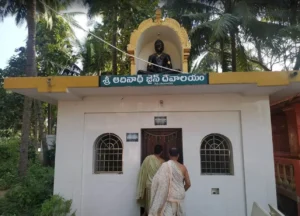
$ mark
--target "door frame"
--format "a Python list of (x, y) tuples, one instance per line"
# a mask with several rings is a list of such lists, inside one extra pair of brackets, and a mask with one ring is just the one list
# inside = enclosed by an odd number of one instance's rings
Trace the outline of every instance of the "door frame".
[[(184, 163), (183, 150), (183, 137), (182, 128), (142, 128), (141, 131), (141, 165), (142, 163), (144, 158), (146, 147), (145, 149), (145, 144), (144, 140), (145, 132), (150, 131), (178, 131), (179, 136), (177, 142), (179, 142), (179, 148), (178, 148), (180, 156), (179, 161), (179, 162), (183, 164)], [(166, 149), (164, 149), (164, 151), (169, 151)]]

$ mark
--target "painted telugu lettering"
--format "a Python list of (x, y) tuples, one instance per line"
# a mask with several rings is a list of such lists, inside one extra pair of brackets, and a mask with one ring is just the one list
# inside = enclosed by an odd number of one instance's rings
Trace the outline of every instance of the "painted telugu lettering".
[(101, 86), (140, 86), (163, 85), (188, 85), (203, 84), (207, 84), (207, 75), (205, 74), (181, 74), (177, 75), (165, 74), (154, 74), (152, 75), (144, 75), (122, 76), (101, 76)]

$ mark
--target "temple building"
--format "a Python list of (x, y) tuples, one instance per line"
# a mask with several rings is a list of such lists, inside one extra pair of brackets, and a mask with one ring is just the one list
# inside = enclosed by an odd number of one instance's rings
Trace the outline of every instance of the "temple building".
[(175, 145), (180, 151), (180, 160), (187, 168), (190, 175), (192, 186), (186, 194), (185, 204), (187, 216), (250, 216), (254, 202), (265, 209), (269, 209), (269, 205), (277, 206), (270, 105), (298, 93), (300, 89), (300, 75), (287, 72), (238, 72), (193, 74), (188, 72), (188, 59), (191, 46), (186, 30), (175, 20), (170, 18), (162, 19), (158, 10), (156, 18), (143, 21), (131, 36), (127, 52), (138, 58), (131, 58), (131, 75), (125, 76), (112, 75), (90, 76), (17, 77), (5, 79), (4, 87), (8, 90), (53, 104), (58, 106), (56, 145), (54, 193), (73, 200), (72, 208), (76, 211), (76, 216), (104, 216), (109, 215), (140, 216), (140, 208), (136, 201), (137, 176), (141, 163), (146, 156), (153, 153), (153, 146), (160, 143), (164, 148), (164, 158), (168, 160), (167, 149)]

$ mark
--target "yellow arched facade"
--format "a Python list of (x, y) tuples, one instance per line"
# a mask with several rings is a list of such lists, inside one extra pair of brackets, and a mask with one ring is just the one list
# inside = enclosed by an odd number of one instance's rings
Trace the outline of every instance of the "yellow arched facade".
[[(154, 20), (150, 18), (141, 22), (138, 28), (132, 32), (130, 39), (130, 44), (128, 44), (127, 49), (128, 53), (132, 55), (136, 55), (136, 52), (137, 44), (140, 38), (144, 32), (153, 27), (158, 26), (164, 26), (172, 29), (175, 33), (179, 39), (181, 44), (180, 45), (182, 64), (182, 68), (183, 72), (188, 72), (188, 58), (190, 54), (191, 45), (186, 30), (182, 27), (180, 25), (175, 19), (167, 18), (163, 20), (161, 17), (161, 11), (159, 8), (156, 12), (156, 19)], [(137, 74), (136, 73), (136, 69), (135, 60), (132, 56), (131, 61), (131, 75)]]

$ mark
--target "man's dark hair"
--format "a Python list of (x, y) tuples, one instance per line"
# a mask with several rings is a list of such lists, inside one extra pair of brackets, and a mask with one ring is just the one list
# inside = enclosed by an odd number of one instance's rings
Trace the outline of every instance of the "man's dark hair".
[(163, 150), (162, 146), (158, 144), (156, 146), (155, 144), (154, 150), (154, 154), (160, 154)]
[(175, 157), (179, 155), (179, 152), (177, 148), (175, 147), (173, 147), (169, 149), (169, 152), (170, 156)]

